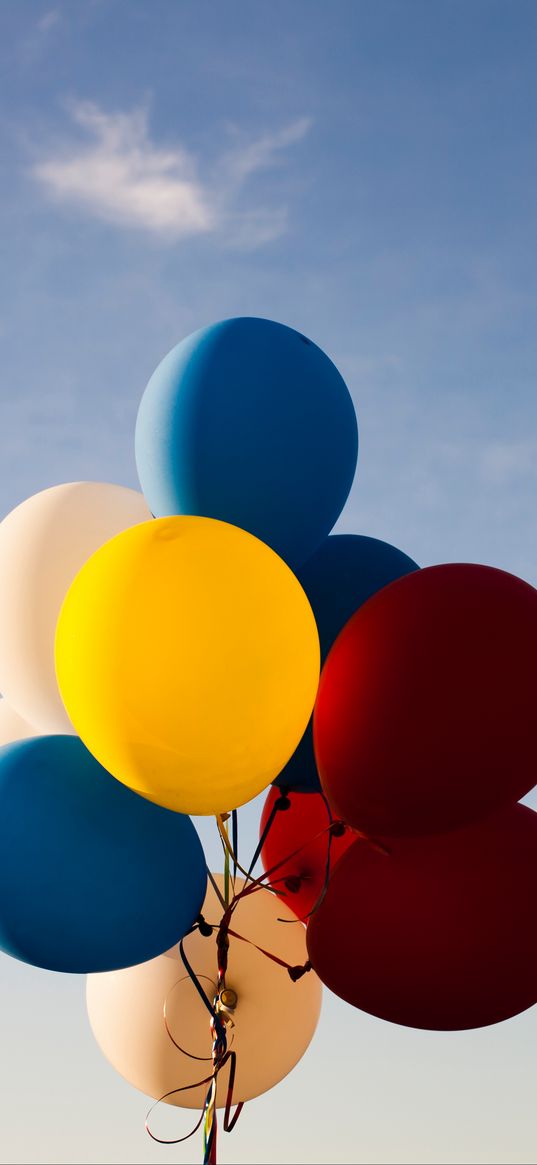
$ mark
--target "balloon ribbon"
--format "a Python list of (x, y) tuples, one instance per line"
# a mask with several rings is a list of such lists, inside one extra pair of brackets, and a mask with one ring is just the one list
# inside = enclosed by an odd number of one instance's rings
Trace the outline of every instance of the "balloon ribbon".
[[(211, 882), (224, 909), (223, 915), (218, 926), (208, 923), (199, 915), (205, 932), (217, 930), (216, 941), (218, 964), (218, 978), (214, 998), (211, 1002), (189, 962), (184, 950), (183, 939), (179, 944), (181, 958), (192, 982), (210, 1015), (212, 1073), (198, 1082), (172, 1090), (155, 1101), (148, 1111), (145, 1124), (146, 1130), (153, 1140), (162, 1144), (178, 1144), (190, 1139), (203, 1123), (204, 1165), (217, 1165), (217, 1135), (218, 1127), (216, 1107), (218, 1074), (229, 1063), (229, 1078), (223, 1122), (224, 1131), (231, 1132), (240, 1116), (244, 1102), (239, 1102), (231, 1116), (236, 1068), (236, 1052), (228, 1049), (227, 1028), (232, 1021), (222, 999), (228, 962), (229, 936), (251, 945), (267, 958), (286, 969), (292, 980), (296, 981), (311, 969), (310, 960), (300, 966), (292, 966), (278, 956), (231, 929), (232, 916), (240, 900), (259, 890), (273, 891), (274, 883), (285, 879), (274, 879), (273, 875), (314, 840), (327, 835), (327, 850), (324, 886), (319, 899), (310, 914), (317, 908), (325, 894), (330, 871), (330, 854), (332, 838), (344, 827), (342, 822), (333, 822), (328, 804), (325, 800), (330, 824), (306, 843), (281, 860), (254, 880), (252, 872), (278, 810), (290, 807), (286, 790), (273, 808), (248, 870), (242, 867), (237, 857), (238, 825), (235, 810), (232, 817), (232, 843), (225, 823), (229, 815), (219, 814), (216, 819), (224, 850), (224, 894), (222, 895), (213, 877), (209, 874)], [(149, 1118), (158, 1104), (182, 1092), (206, 1085), (208, 1087), (200, 1117), (193, 1129), (183, 1137), (171, 1139), (158, 1138), (149, 1127)], [(246, 876), (246, 883), (238, 894), (234, 892), (237, 868)], [(176, 1043), (168, 1027), (165, 1003), (164, 1018), (166, 1030), (171, 1040)], [(361, 834), (362, 838), (380, 849), (381, 845)], [(230, 858), (233, 863), (233, 874), (230, 876)], [(233, 886), (233, 894), (230, 901), (230, 881)], [(273, 886), (264, 884), (271, 877)]]
[[(237, 1121), (244, 1103), (239, 1103), (231, 1116), (236, 1068), (236, 1053), (227, 1048), (227, 1027), (230, 1019), (221, 1001), (221, 993), (225, 985), (225, 968), (221, 972), (219, 959), (219, 979), (212, 1005), (188, 960), (181, 940), (179, 944), (180, 954), (188, 974), (210, 1015), (210, 1027), (213, 1038), (211, 1055), (212, 1061), (212, 1073), (193, 1084), (174, 1089), (160, 1097), (149, 1109), (145, 1123), (146, 1130), (152, 1139), (161, 1144), (178, 1144), (190, 1139), (203, 1124), (204, 1165), (216, 1165), (217, 1133), (216, 1099), (219, 1072), (229, 1063), (230, 1070), (223, 1123), (224, 1131), (231, 1132)], [(203, 1086), (208, 1085), (204, 1103), (199, 1119), (189, 1133), (179, 1138), (169, 1139), (160, 1138), (153, 1133), (149, 1124), (149, 1118), (158, 1104), (182, 1092)], [(168, 1027), (165, 1003), (164, 1008), (164, 1018), (166, 1030), (172, 1042), (176, 1043)]]

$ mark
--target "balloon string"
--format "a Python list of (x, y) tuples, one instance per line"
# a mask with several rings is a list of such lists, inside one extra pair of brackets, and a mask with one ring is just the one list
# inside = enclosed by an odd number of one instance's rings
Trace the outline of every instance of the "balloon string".
[(216, 814), (216, 821), (220, 836), (225, 852), (227, 851), (229, 855), (232, 859), (238, 870), (248, 878), (248, 874), (247, 872), (240, 863), (237, 856), (233, 850), (226, 831), (224, 827), (223, 816), (222, 814)]
[[(324, 879), (320, 894), (306, 918), (310, 918), (317, 910), (325, 898), (330, 878), (331, 866), (331, 853), (333, 841), (336, 834), (331, 808), (324, 792), (320, 792), (327, 812), (330, 829), (329, 827), (325, 864)], [(345, 831), (346, 826), (336, 823), (336, 827), (338, 831), (337, 835)]]
[(273, 805), (267, 822), (262, 832), (250, 863), (248, 871), (248, 878), (250, 878), (271, 830), (278, 811), (287, 810), (292, 806), (287, 788), (282, 787), (280, 795)]
[[(211, 1056), (199, 1056), (188, 1051), (179, 1044), (174, 1035), (170, 1027), (168, 1019), (168, 1003), (170, 996), (177, 986), (189, 978), (193, 979), (191, 974), (177, 980), (168, 993), (164, 1001), (163, 1014), (165, 1030), (169, 1038), (175, 1047), (183, 1054), (192, 1059), (199, 1061), (206, 1061), (211, 1060)], [(216, 985), (206, 976), (202, 975), (196, 977), (198, 980), (203, 978), (210, 982), (213, 988), (213, 998), (216, 991)]]
[[(331, 850), (334, 836), (338, 836), (348, 828), (343, 822), (334, 822), (330, 805), (322, 789), (320, 793), (327, 813), (329, 824), (328, 829), (324, 876), (321, 890), (311, 909), (304, 916), (300, 916), (297, 920), (305, 924), (318, 909), (325, 898), (330, 878), (331, 866)], [(295, 921), (278, 918), (278, 922), (289, 923)], [(359, 831), (355, 831), (363, 837), (366, 837)]]
[(212, 1016), (214, 1008), (204, 990), (196, 974), (190, 964), (184, 950), (183, 941), (182, 939), (179, 943), (179, 949), (183, 963), (188, 974), (202, 1001)]
[[(149, 1136), (159, 1144), (181, 1144), (195, 1134), (202, 1124), (204, 1132), (204, 1165), (216, 1165), (217, 1127), (216, 1102), (218, 1073), (230, 1061), (230, 1072), (223, 1125), (225, 1132), (232, 1132), (244, 1103), (240, 1101), (231, 1117), (236, 1065), (236, 1053), (227, 1049), (226, 1023), (220, 1009), (220, 994), (225, 985), (230, 937), (249, 944), (270, 960), (286, 969), (294, 982), (311, 969), (309, 960), (302, 966), (294, 967), (281, 958), (231, 929), (230, 924), (235, 909), (242, 899), (259, 890), (271, 890), (264, 883), (282, 867), (313, 842), (328, 834), (327, 867), (329, 872), (329, 855), (334, 828), (341, 823), (331, 821), (330, 825), (256, 878), (252, 880), (252, 871), (278, 810), (274, 806), (261, 841), (247, 871), (240, 864), (236, 854), (238, 827), (233, 831), (233, 844), (230, 843), (222, 814), (216, 818), (226, 857), (228, 884), (223, 897), (212, 874), (208, 871), (210, 881), (224, 910), (217, 932), (218, 972), (218, 989), (212, 1004), (189, 962), (184, 949), (183, 940), (178, 945), (184, 966), (199, 996), (210, 1014), (210, 1026), (214, 1037), (212, 1050), (213, 1072), (202, 1080), (167, 1092), (152, 1105), (147, 1113), (145, 1126)], [(171, 1139), (158, 1138), (148, 1125), (151, 1114), (160, 1103), (182, 1092), (205, 1085), (209, 1085), (200, 1117), (193, 1129), (183, 1137)], [(229, 900), (229, 863), (231, 857), (235, 870), (240, 869), (247, 879), (247, 884)], [(169, 1028), (165, 1012), (164, 1020), (168, 1037), (178, 1047)], [(205, 923), (215, 931), (216, 925)], [(332, 815), (327, 805), (330, 821)]]
[(226, 908), (229, 904), (230, 870), (230, 860), (229, 847), (225, 847), (224, 864), (224, 898)]
[[(224, 908), (224, 912), (219, 924), (216, 940), (218, 959), (218, 977), (217, 990), (212, 1004), (188, 960), (182, 939), (178, 944), (182, 962), (199, 996), (210, 1015), (210, 1025), (213, 1036), (212, 1054), (213, 1070), (211, 1074), (194, 1083), (171, 1090), (156, 1100), (147, 1112), (145, 1126), (148, 1135), (157, 1143), (173, 1145), (182, 1143), (191, 1138), (203, 1124), (204, 1165), (217, 1165), (217, 1117), (216, 1104), (218, 1075), (226, 1063), (230, 1063), (230, 1071), (223, 1122), (224, 1131), (231, 1132), (235, 1126), (242, 1110), (244, 1102), (239, 1102), (231, 1116), (236, 1067), (236, 1052), (227, 1048), (227, 1024), (222, 1010), (221, 993), (225, 986), (230, 936), (254, 947), (264, 956), (287, 970), (292, 980), (296, 981), (312, 967), (309, 961), (303, 966), (293, 966), (230, 928), (231, 919), (240, 900), (258, 891), (269, 889), (262, 884), (269, 873), (273, 873), (284, 863), (280, 862), (272, 870), (244, 886), (226, 905), (211, 874), (210, 879)], [(204, 1086), (209, 1085), (200, 1117), (191, 1131), (180, 1138), (160, 1138), (152, 1130), (149, 1123), (151, 1115), (159, 1104), (185, 1091)], [(165, 999), (163, 1020), (168, 1037), (180, 1051), (184, 1052), (176, 1042), (169, 1027)], [(203, 921), (207, 928), (217, 929), (214, 925)], [(231, 852), (226, 829), (221, 829), (225, 835)]]
[[(326, 894), (330, 878), (331, 864), (331, 849), (334, 837), (349, 829), (356, 835), (357, 840), (362, 840), (387, 856), (390, 851), (376, 839), (353, 827), (349, 826), (343, 821), (334, 819), (329, 802), (321, 789), (320, 795), (327, 810), (329, 825), (270, 868), (258, 881), (268, 878), (273, 886), (275, 881), (272, 875), (312, 844), (327, 835), (327, 846), (323, 884), (319, 895), (313, 906), (307, 914), (295, 919), (278, 918), (279, 922), (292, 925), (298, 922), (306, 923), (320, 906)], [(281, 796), (274, 804), (257, 846), (248, 871), (249, 876), (264, 846), (274, 822), (278, 810), (290, 808), (290, 790), (282, 787)], [(287, 897), (280, 888), (277, 892), (281, 898)]]
[[(215, 1085), (215, 1099), (216, 1097), (216, 1076), (229, 1060), (230, 1066), (230, 1072), (226, 1102), (224, 1122), (224, 1130), (231, 1132), (240, 1114), (244, 1102), (239, 1102), (231, 1119), (230, 1114), (233, 1101), (233, 1091), (236, 1067), (236, 1053), (232, 1051), (227, 1051), (221, 1060), (216, 1071), (194, 1083), (171, 1090), (165, 1093), (150, 1106), (145, 1119), (145, 1129), (152, 1140), (160, 1144), (171, 1145), (183, 1143), (192, 1137), (198, 1130), (206, 1118), (206, 1112), (211, 1095), (213, 1085)], [(206, 1100), (196, 1125), (186, 1134), (180, 1138), (168, 1139), (159, 1137), (150, 1129), (149, 1121), (152, 1113), (161, 1103), (182, 1092), (201, 1087), (206, 1084), (210, 1085)], [(216, 1165), (216, 1155), (211, 1160)], [(212, 1143), (216, 1141), (216, 1135), (213, 1136)]]
[(233, 930), (229, 929), (227, 934), (248, 944), (272, 961), (288, 971), (293, 981), (297, 981), (303, 974), (311, 970), (311, 964), (309, 960), (303, 965), (294, 966), (255, 943), (251, 940), (241, 935)]
[(304, 973), (311, 968), (309, 961), (304, 965), (294, 966), (232, 929), (230, 925), (233, 913), (241, 899), (253, 893), (266, 889), (259, 881), (246, 886), (235, 896), (218, 924), (210, 924), (217, 933), (216, 941), (217, 945), (219, 965), (219, 985), (225, 986), (225, 976), (227, 969), (229, 942), (229, 937), (233, 937), (252, 946), (262, 954), (287, 970), (294, 982)]
[(237, 1057), (235, 1052), (229, 1052), (230, 1069), (223, 1125), (225, 1132), (231, 1132), (235, 1126), (242, 1110), (244, 1103), (243, 1100), (237, 1104), (233, 1116), (231, 1116), (231, 1109), (233, 1101), (233, 1093), (235, 1080), (236, 1064)]
[(239, 849), (238, 838), (238, 812), (236, 808), (232, 812), (232, 846), (234, 854), (233, 865), (233, 888), (235, 891), (235, 885), (237, 873), (237, 865)]
[(224, 899), (224, 898), (216, 881), (208, 867), (207, 868), (207, 874), (210, 881), (213, 889), (216, 895), (219, 900), (222, 907), (225, 910), (226, 905)]
[[(377, 838), (372, 836), (340, 819), (334, 819), (329, 801), (321, 788), (320, 794), (326, 809), (330, 826), (338, 827), (342, 827), (342, 830), (348, 830), (356, 835), (356, 839), (364, 841), (379, 852), (389, 857), (391, 850)], [(333, 836), (339, 836), (339, 830), (337, 827), (334, 831)]]
[(227, 821), (229, 817), (228, 813), (218, 814), (216, 819), (224, 853), (224, 897), (225, 909), (229, 905), (230, 897), (229, 893), (230, 879), (230, 857), (232, 857), (235, 866), (236, 862), (236, 858), (232, 847), (229, 840), (229, 834), (227, 825)]
[(278, 918), (279, 922), (291, 924), (297, 921), (306, 924), (309, 919), (314, 915), (321, 905), (326, 895), (330, 878), (331, 868), (331, 849), (335, 833), (333, 827), (334, 824), (338, 826), (341, 824), (332, 822), (328, 830), (327, 847), (323, 883), (319, 894), (312, 907), (306, 914), (295, 919), (288, 919)]
[[(333, 820), (330, 807), (326, 799), (322, 794), (329, 818), (329, 825), (274, 864), (257, 878), (252, 878), (252, 870), (258, 855), (254, 854), (249, 871), (245, 871), (237, 860), (238, 867), (246, 877), (246, 884), (240, 892), (234, 896), (228, 909), (232, 912), (242, 897), (256, 889), (272, 890), (284, 899), (288, 896), (281, 889), (276, 891), (274, 874), (314, 843), (327, 835), (327, 854), (326, 858), (324, 884), (319, 897), (311, 911), (302, 919), (278, 919), (278, 921), (291, 925), (297, 922), (305, 922), (318, 907), (325, 895), (329, 879), (332, 838), (342, 830), (349, 828), (356, 834), (358, 840), (364, 840), (387, 855), (389, 851), (378, 842), (362, 832), (346, 825), (343, 821)], [(221, 816), (217, 815), (216, 819), (226, 856), (235, 862), (236, 858)], [(258, 847), (260, 851), (273, 824), (277, 810), (275, 802)], [(271, 885), (264, 885), (269, 880)], [(283, 799), (288, 800), (285, 793)]]
[(219, 1071), (224, 1063), (230, 1060), (230, 1077), (226, 1099), (224, 1130), (229, 1132), (234, 1127), (242, 1109), (242, 1102), (237, 1106), (234, 1116), (230, 1117), (236, 1061), (236, 1053), (228, 1051), (227, 1034), (227, 1025), (230, 1021), (230, 1016), (222, 1001), (222, 995), (225, 990), (229, 943), (229, 922), (239, 897), (233, 888), (233, 900), (229, 902), (228, 891), (230, 847), (227, 828), (223, 828), (228, 844), (226, 851), (226, 862), (225, 893), (226, 907), (216, 937), (218, 969), (217, 991), (214, 998), (210, 1026), (213, 1037), (212, 1051), (213, 1065), (213, 1079), (209, 1088), (205, 1104), (204, 1137), (204, 1165), (216, 1165), (217, 1119), (216, 1111), (217, 1079)]
[[(322, 829), (316, 834), (272, 866), (262, 876), (263, 879), (268, 878), (272, 878), (272, 875), (307, 848), (319, 839), (323, 838), (336, 823), (334, 821), (332, 824)], [(336, 824), (344, 824), (339, 822)]]
[(204, 1109), (203, 1139), (204, 1149), (203, 1165), (216, 1165), (217, 1120), (215, 1108), (216, 1092), (216, 1080), (213, 1076), (206, 1099)]
[[(245, 875), (248, 885), (236, 896), (238, 900), (242, 897), (246, 890), (262, 884), (281, 868), (310, 845), (324, 836), (332, 826), (327, 826), (279, 861), (257, 878), (253, 879), (251, 874), (237, 861), (238, 869)], [(217, 815), (216, 819), (224, 849), (228, 851), (230, 858), (235, 861), (235, 857), (220, 815)], [(270, 890), (271, 886), (264, 886), (265, 889)], [(333, 821), (332, 825), (340, 824)]]
[(182, 1137), (171, 1139), (166, 1139), (158, 1137), (151, 1129), (149, 1125), (149, 1120), (156, 1107), (170, 1098), (179, 1094), (179, 1093), (201, 1087), (205, 1084), (210, 1084), (213, 1079), (213, 1073), (197, 1082), (168, 1091), (155, 1101), (151, 1106), (146, 1114), (145, 1125), (146, 1130), (151, 1139), (161, 1144), (167, 1144), (171, 1145), (181, 1143), (189, 1139), (197, 1132), (201, 1125), (205, 1114), (205, 1108), (203, 1108), (199, 1119), (193, 1129), (188, 1133)]
[[(234, 907), (233, 901), (226, 907), (216, 938), (218, 957), (218, 979), (216, 992), (212, 1004), (187, 958), (182, 939), (179, 944), (182, 961), (193, 984), (210, 1015), (210, 1029), (213, 1037), (211, 1054), (213, 1069), (212, 1074), (196, 1084), (173, 1090), (162, 1097), (151, 1107), (146, 1118), (146, 1128), (152, 1139), (164, 1144), (177, 1144), (191, 1137), (203, 1124), (204, 1165), (216, 1165), (217, 1131), (217, 1117), (216, 1106), (218, 1073), (226, 1063), (230, 1061), (230, 1075), (225, 1105), (224, 1131), (231, 1131), (235, 1125), (242, 1109), (242, 1102), (237, 1105), (235, 1113), (231, 1116), (236, 1065), (236, 1053), (228, 1050), (227, 1031), (228, 1018), (221, 1002), (221, 994), (225, 984), (225, 975), (227, 967), (228, 929), (227, 924)], [(200, 1117), (194, 1128), (185, 1137), (169, 1140), (158, 1138), (149, 1127), (149, 1117), (158, 1103), (186, 1089), (197, 1087), (205, 1083), (209, 1085)], [(164, 1009), (164, 1022), (166, 1031), (172, 1043), (182, 1051), (171, 1033), (167, 1019), (166, 999)]]
[[(324, 833), (328, 833), (328, 839), (323, 882), (320, 892), (312, 907), (305, 915), (292, 919), (277, 918), (277, 921), (288, 925), (292, 925), (298, 922), (306, 924), (320, 907), (326, 895), (330, 879), (331, 869), (331, 849), (334, 837), (341, 836), (344, 831), (348, 829), (357, 835), (356, 841), (364, 841), (385, 856), (389, 856), (390, 850), (376, 840), (349, 826), (339, 821), (332, 821), (331, 825), (324, 831), (311, 840), (316, 842)], [(285, 895), (278, 889), (278, 894), (285, 899)], [(271, 883), (275, 885), (274, 878)], [(291, 859), (287, 858), (285, 862)]]
[(328, 800), (322, 788), (320, 791), (320, 795), (323, 801), (328, 816), (329, 824), (332, 824), (333, 820), (332, 810)]
[[(218, 966), (217, 992), (213, 1002), (210, 1025), (214, 1037), (212, 1051), (214, 1070), (204, 1106), (204, 1165), (216, 1165), (216, 1146), (217, 1128), (216, 1105), (217, 1079), (219, 1071), (225, 1062), (230, 1058), (230, 1077), (225, 1110), (224, 1131), (232, 1131), (244, 1106), (241, 1101), (236, 1107), (235, 1112), (231, 1117), (231, 1111), (236, 1061), (236, 1053), (227, 1050), (227, 1024), (221, 1001), (226, 982), (226, 974), (228, 962), (229, 936), (234, 937), (252, 946), (262, 954), (287, 970), (292, 980), (296, 981), (312, 967), (309, 961), (303, 966), (293, 966), (231, 929), (230, 922), (239, 902), (244, 898), (264, 888), (261, 879), (257, 879), (237, 892), (226, 906), (218, 928), (216, 939)], [(227, 840), (226, 855), (233, 856), (226, 829), (222, 820), (222, 835)], [(197, 983), (198, 991), (209, 1005), (201, 984)], [(194, 973), (184, 956), (185, 965), (195, 979)]]
[[(235, 894), (230, 908), (234, 910), (237, 903), (247, 892), (256, 889), (264, 889), (278, 893), (281, 898), (287, 897), (284, 891), (275, 889), (275, 883), (274, 874), (305, 849), (313, 843), (328, 834), (328, 842), (327, 859), (325, 869), (325, 885), (317, 902), (314, 907), (304, 919), (285, 919), (279, 918), (278, 921), (291, 925), (297, 922), (304, 922), (314, 911), (322, 900), (328, 883), (330, 871), (330, 857), (331, 839), (335, 832), (348, 827), (342, 822), (332, 820), (330, 808), (325, 800), (330, 820), (330, 824), (289, 854), (279, 861), (257, 878), (252, 878), (252, 870), (258, 855), (254, 854), (249, 871), (244, 871), (243, 867), (239, 865), (240, 871), (246, 874), (246, 884), (237, 896)], [(235, 856), (229, 842), (229, 837), (219, 814), (217, 822), (226, 855), (231, 857), (235, 862)], [(283, 807), (276, 802), (271, 813), (258, 847), (260, 851), (274, 822), (277, 809)], [(357, 830), (352, 830), (361, 838), (370, 842), (366, 835)], [(282, 794), (282, 800), (288, 801), (287, 794)], [(263, 884), (270, 879), (271, 885)]]
[[(210, 1026), (213, 1037), (212, 1052), (213, 1072), (195, 1083), (171, 1090), (156, 1100), (147, 1112), (145, 1126), (148, 1135), (157, 1143), (172, 1145), (183, 1143), (195, 1134), (203, 1124), (204, 1165), (217, 1165), (217, 1082), (219, 1073), (228, 1061), (230, 1069), (223, 1124), (224, 1131), (232, 1132), (243, 1108), (243, 1102), (239, 1102), (231, 1116), (236, 1067), (236, 1052), (227, 1048), (227, 1023), (222, 1010), (221, 993), (224, 988), (228, 959), (229, 937), (247, 943), (264, 956), (287, 970), (292, 980), (296, 981), (312, 968), (309, 960), (302, 966), (295, 967), (232, 929), (230, 925), (234, 911), (241, 900), (260, 890), (271, 890), (264, 882), (312, 842), (328, 833), (328, 852), (330, 848), (334, 822), (257, 878), (252, 879), (252, 871), (277, 811), (274, 806), (263, 837), (254, 855), (248, 872), (243, 869), (237, 859), (238, 823), (233, 826), (233, 845), (229, 838), (222, 814), (216, 818), (226, 857), (227, 883), (223, 897), (212, 874), (208, 871), (209, 878), (224, 911), (218, 927), (216, 940), (218, 960), (218, 975), (217, 990), (212, 1004), (187, 958), (182, 939), (178, 945), (184, 966), (199, 996), (210, 1015)], [(151, 1115), (159, 1104), (183, 1092), (206, 1085), (208, 1089), (200, 1116), (193, 1129), (182, 1137), (169, 1139), (158, 1137), (152, 1130), (149, 1123)], [(238, 868), (246, 875), (247, 882), (237, 894), (233, 885), (233, 896), (229, 901), (229, 884), (230, 858), (233, 862), (234, 874)], [(163, 1017), (167, 1034), (172, 1043), (183, 1052), (175, 1040), (169, 1027), (165, 1000)], [(207, 928), (217, 929), (203, 919), (203, 925)]]
[(218, 1010), (220, 995), (215, 995), (213, 1014), (210, 1022), (211, 1032), (213, 1036), (212, 1052), (213, 1066), (213, 1078), (207, 1096), (205, 1106), (204, 1139), (204, 1165), (212, 1165), (216, 1160), (217, 1119), (216, 1110), (217, 1076), (221, 1066), (227, 1058), (227, 1042), (226, 1025), (222, 1015)]
[[(260, 885), (252, 885), (237, 894), (230, 904), (219, 924), (207, 924), (217, 931), (216, 941), (218, 956), (218, 977), (217, 994), (212, 1008), (201, 985), (182, 951), (183, 961), (198, 991), (213, 1017), (219, 1005), (221, 991), (225, 988), (225, 981), (228, 959), (229, 937), (235, 938), (253, 947), (263, 955), (275, 963), (287, 970), (292, 980), (296, 981), (305, 973), (311, 969), (311, 964), (308, 960), (304, 965), (292, 965), (231, 928), (230, 923), (232, 915), (240, 898), (250, 893), (265, 889)], [(175, 1043), (173, 1037), (169, 1032), (171, 1040)]]

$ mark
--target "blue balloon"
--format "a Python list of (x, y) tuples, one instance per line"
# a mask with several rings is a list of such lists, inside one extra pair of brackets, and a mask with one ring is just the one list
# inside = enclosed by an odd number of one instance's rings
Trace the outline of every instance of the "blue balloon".
[(54, 735), (28, 739), (0, 748), (0, 949), (23, 961), (55, 971), (83, 973), (112, 970), (146, 961), (168, 949), (189, 931), (199, 914), (206, 892), (206, 866), (201, 844), (190, 818), (159, 807), (132, 792), (103, 769), (77, 737)]
[(355, 473), (358, 445), (357, 422), (350, 394), (338, 370), (322, 350), (296, 330), (266, 319), (239, 317), (206, 327), (183, 340), (165, 357), (152, 376), (141, 400), (136, 427), (136, 458), (140, 483), (151, 512), (157, 517), (180, 514), (206, 515), (242, 527), (266, 542), (292, 566), (304, 562), (329, 533), (346, 500)]
[[(397, 548), (383, 541), (360, 535), (333, 535), (327, 539), (296, 574), (309, 599), (317, 622), (323, 663), (341, 630), (358, 608), (380, 589), (404, 575), (419, 569), (418, 564)], [(321, 788), (316, 766), (313, 747), (312, 724), (311, 720), (299, 745), (274, 784), (296, 790), (318, 792)]]

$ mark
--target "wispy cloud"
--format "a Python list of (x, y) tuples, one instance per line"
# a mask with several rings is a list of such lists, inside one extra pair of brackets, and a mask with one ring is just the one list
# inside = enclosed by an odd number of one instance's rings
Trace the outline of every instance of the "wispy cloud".
[(252, 174), (257, 171), (273, 167), (281, 162), (281, 153), (304, 138), (311, 127), (311, 119), (304, 117), (295, 120), (282, 129), (273, 133), (268, 133), (249, 143), (242, 143), (225, 155), (223, 161), (232, 183), (241, 184)]
[(40, 32), (46, 33), (61, 21), (61, 13), (59, 8), (52, 8), (44, 13), (39, 19), (36, 26)]
[(309, 119), (301, 118), (278, 130), (248, 141), (242, 140), (203, 169), (213, 176), (201, 178), (199, 161), (179, 143), (166, 148), (151, 139), (147, 108), (111, 113), (90, 102), (73, 102), (68, 109), (76, 131), (41, 155), (32, 167), (32, 175), (51, 199), (76, 207), (99, 219), (123, 228), (138, 228), (163, 239), (180, 240), (190, 236), (221, 232), (227, 244), (245, 248), (260, 246), (280, 236), (287, 228), (287, 206), (269, 207), (244, 206), (239, 196), (253, 173), (282, 164), (282, 154), (303, 138), (311, 127)]
[(224, 246), (245, 251), (255, 249), (271, 242), (285, 234), (288, 228), (289, 215), (287, 206), (282, 206), (275, 209), (264, 207), (253, 210), (246, 209), (236, 213), (228, 212), (225, 217), (226, 228), (222, 238)]
[(57, 5), (44, 11), (38, 18), (28, 22), (26, 26), (26, 31), (18, 45), (16, 50), (18, 66), (24, 71), (33, 70), (40, 61), (46, 57), (57, 43), (58, 34), (61, 34), (64, 28), (64, 22), (61, 9)]

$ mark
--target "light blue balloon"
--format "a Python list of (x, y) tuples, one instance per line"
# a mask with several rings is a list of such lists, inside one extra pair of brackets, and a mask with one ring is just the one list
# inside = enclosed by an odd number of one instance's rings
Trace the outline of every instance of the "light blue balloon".
[(206, 866), (201, 844), (190, 818), (158, 806), (132, 792), (103, 769), (77, 737), (54, 735), (28, 739), (0, 748), (0, 949), (20, 960), (55, 971), (83, 973), (112, 970), (146, 961), (164, 952), (188, 932), (200, 913), (206, 890)]
[(356, 417), (350, 394), (338, 370), (322, 350), (296, 330), (269, 320), (241, 316), (206, 327), (183, 340), (165, 357), (152, 376), (141, 401), (136, 426), (136, 459), (141, 485), (150, 510), (157, 517), (178, 514), (192, 514), (220, 519), (246, 529), (274, 548), (291, 565), (301, 564), (326, 537), (339, 515), (351, 486), (357, 462), (358, 438)]

